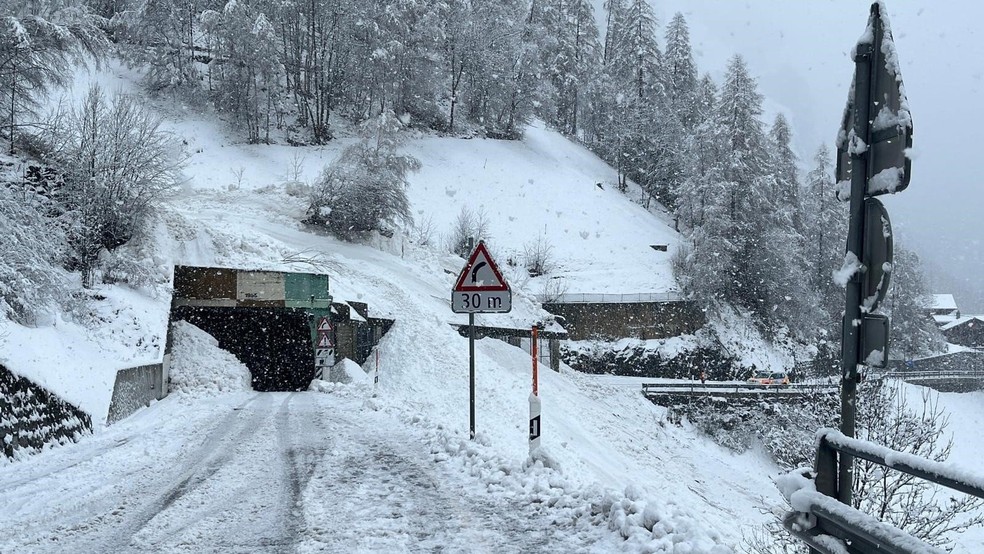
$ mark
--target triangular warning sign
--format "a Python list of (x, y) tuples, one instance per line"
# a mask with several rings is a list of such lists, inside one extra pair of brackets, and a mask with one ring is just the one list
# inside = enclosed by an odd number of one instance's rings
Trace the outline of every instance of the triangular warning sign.
[(497, 266), (485, 247), (484, 242), (479, 242), (459, 276), (453, 291), (458, 292), (499, 291), (509, 291), (508, 286)]
[(329, 332), (333, 329), (330, 321), (328, 317), (322, 317), (319, 322), (317, 329), (318, 331), (322, 331)]
[(329, 348), (333, 346), (330, 337), (327, 335), (320, 335), (317, 345), (318, 348)]

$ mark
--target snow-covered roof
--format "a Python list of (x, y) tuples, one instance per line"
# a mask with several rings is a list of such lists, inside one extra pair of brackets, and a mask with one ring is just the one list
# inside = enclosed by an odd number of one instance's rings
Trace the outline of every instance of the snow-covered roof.
[(956, 302), (952, 294), (932, 294), (930, 305), (926, 308), (937, 310), (954, 310), (958, 309)]
[(969, 315), (957, 318), (953, 318), (952, 321), (942, 326), (940, 330), (945, 331), (970, 323), (970, 325), (975, 325), (979, 323), (984, 323), (984, 316), (978, 315)]
[(933, 314), (932, 316), (937, 325), (941, 326), (946, 325), (953, 322), (959, 318), (953, 313), (949, 314)]

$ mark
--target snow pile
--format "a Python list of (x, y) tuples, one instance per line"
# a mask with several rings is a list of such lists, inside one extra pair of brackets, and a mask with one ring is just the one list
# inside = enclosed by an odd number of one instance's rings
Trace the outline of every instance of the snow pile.
[(643, 498), (644, 494), (639, 487), (629, 484), (622, 493), (601, 490), (598, 486), (582, 487), (568, 479), (549, 455), (542, 448), (535, 459), (531, 458), (519, 466), (503, 460), (481, 433), (474, 441), (463, 439), (439, 425), (431, 437), (430, 446), (435, 462), (457, 466), (484, 484), (489, 493), (523, 499), (538, 513), (549, 514), (555, 525), (562, 528), (597, 525), (605, 526), (626, 540), (623, 546), (627, 551), (654, 553), (732, 554), (733, 550), (724, 544), (724, 538), (716, 531), (701, 525), (690, 510), (670, 500), (664, 502), (653, 498)]
[(365, 383), (369, 381), (369, 378), (365, 371), (355, 362), (348, 358), (344, 358), (333, 366), (329, 372), (329, 377), (328, 381), (335, 383), (349, 384), (356, 383)]
[(194, 397), (211, 396), (222, 393), (251, 390), (251, 373), (233, 354), (219, 348), (217, 340), (194, 325), (183, 321), (173, 323), (173, 341), (172, 362), (170, 368), (170, 391)]

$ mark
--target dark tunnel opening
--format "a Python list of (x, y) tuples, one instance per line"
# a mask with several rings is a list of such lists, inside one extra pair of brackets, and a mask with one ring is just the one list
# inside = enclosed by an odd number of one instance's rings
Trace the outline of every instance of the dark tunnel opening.
[(226, 308), (191, 306), (175, 307), (171, 320), (185, 320), (213, 336), (219, 342), (219, 347), (235, 355), (252, 372), (252, 389), (263, 392), (282, 391), (302, 391), (309, 387), (315, 375), (315, 364), (308, 313), (303, 310), (287, 308), (260, 308), (248, 307)]

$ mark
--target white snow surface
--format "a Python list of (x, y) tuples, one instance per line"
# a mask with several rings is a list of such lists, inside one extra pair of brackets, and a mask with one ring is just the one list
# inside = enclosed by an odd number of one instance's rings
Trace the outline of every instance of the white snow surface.
[[(781, 512), (782, 500), (771, 478), (780, 472), (761, 451), (735, 455), (686, 428), (667, 423), (665, 410), (644, 399), (637, 388), (606, 385), (562, 366), (559, 373), (541, 368), (542, 448), (532, 459), (527, 446), (531, 361), (522, 350), (488, 338), (476, 342), (476, 441), (468, 440), (468, 343), (449, 324), (468, 321), (449, 312), (450, 289), (464, 261), (396, 235), (356, 246), (299, 224), (307, 204), (307, 185), (350, 139), (341, 139), (326, 147), (252, 146), (229, 136), (213, 116), (165, 104), (169, 127), (185, 141), (191, 156), (183, 185), (165, 203), (152, 226), (156, 270), (166, 279), (173, 264), (327, 272), (335, 300), (367, 302), (370, 314), (396, 320), (379, 347), (379, 385), (314, 382), (311, 392), (258, 394), (242, 390), (242, 367), (188, 326), (175, 350), (177, 385), (182, 391), (111, 427), (102, 428), (117, 369), (160, 360), (169, 297), (119, 286), (99, 286), (93, 314), (99, 324), (73, 323), (57, 318), (48, 326), (30, 329), (8, 324), (0, 335), (2, 363), (83, 407), (100, 427), (79, 444), (47, 451), (24, 462), (0, 463), (0, 530), (0, 551), (225, 551), (260, 547), (300, 551), (429, 551), (439, 547), (456, 552), (657, 552), (722, 554), (737, 551), (743, 537)], [(677, 239), (671, 228), (610, 187), (615, 174), (594, 156), (555, 133), (534, 126), (523, 142), (417, 137), (406, 146), (424, 165), (409, 191), (415, 217), (431, 216), (445, 231), (462, 206), (484, 210), (492, 224), (491, 248), (513, 289), (513, 312), (475, 316), (477, 325), (527, 327), (548, 317), (534, 300), (542, 285), (504, 261), (542, 230), (553, 245), (558, 275), (573, 292), (639, 293), (675, 291), (669, 263)], [(84, 78), (127, 89), (131, 74), (110, 64), (104, 73)], [(771, 364), (776, 353), (742, 353), (748, 364)], [(743, 326), (726, 324), (729, 344), (745, 341)], [(655, 243), (670, 244), (668, 253), (648, 248)]]
[(219, 348), (217, 340), (197, 327), (184, 321), (178, 321), (173, 324), (172, 336), (173, 340), (170, 371), (170, 392), (191, 396), (213, 396), (221, 393), (251, 391), (251, 374), (248, 368), (230, 353)]

